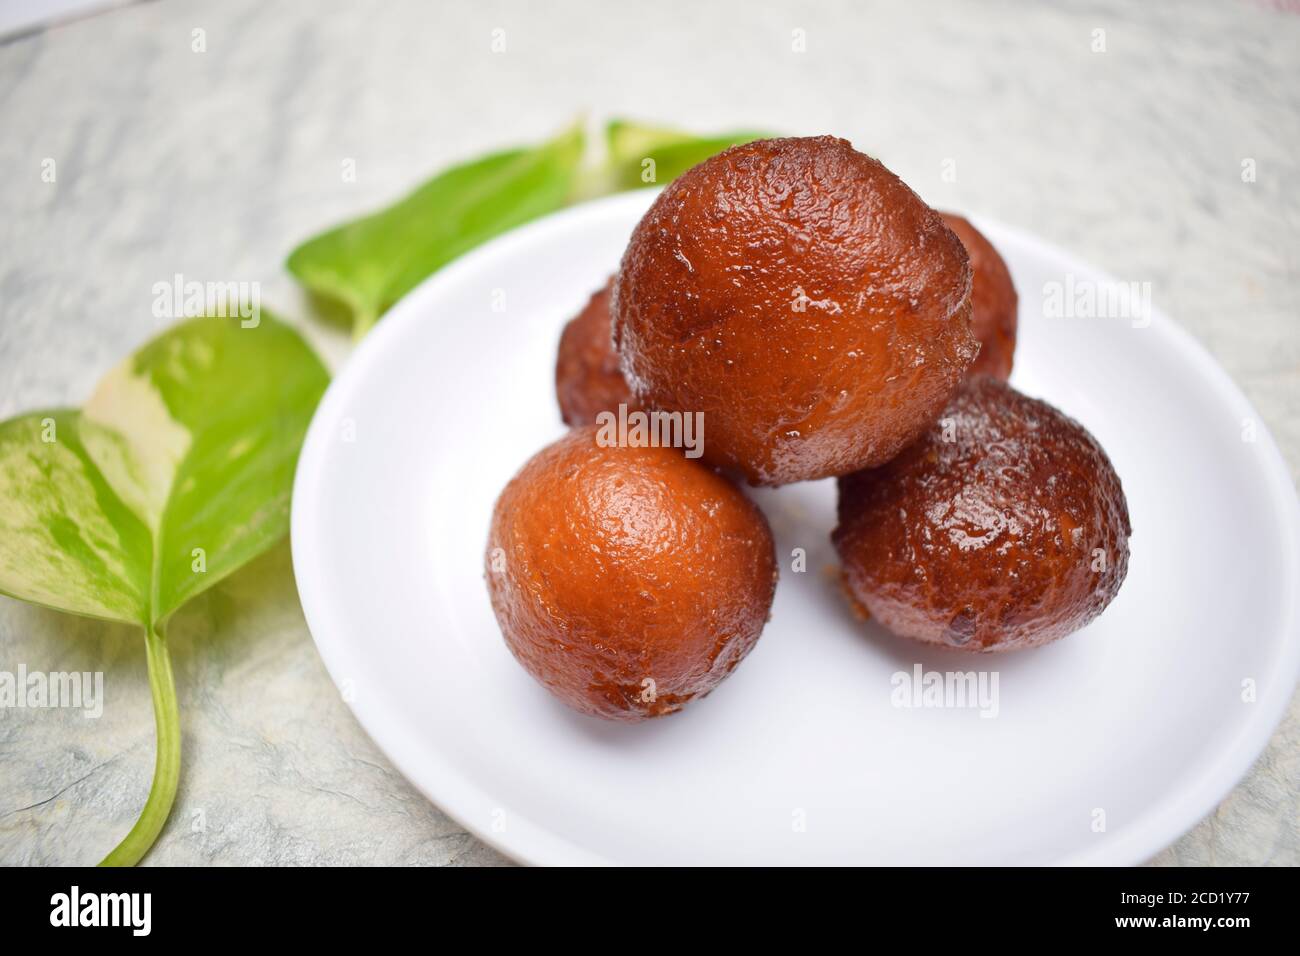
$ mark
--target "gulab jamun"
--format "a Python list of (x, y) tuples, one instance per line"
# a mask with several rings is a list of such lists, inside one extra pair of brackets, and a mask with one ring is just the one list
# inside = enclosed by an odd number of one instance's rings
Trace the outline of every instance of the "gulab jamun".
[(674, 448), (602, 445), (598, 427), (576, 428), (532, 458), (502, 491), (492, 515), (485, 564), (492, 606), (509, 649), (528, 672), (558, 698), (581, 713), (633, 722), (670, 713), (714, 689), (752, 649), (769, 615), (777, 575), (773, 538), (763, 513), (730, 481)]
[(615, 341), (628, 384), (643, 407), (704, 415), (709, 434), (704, 459), (757, 484), (772, 485), (821, 478), (884, 463), (923, 432), (948, 402), (978, 350), (970, 328), (971, 272), (963, 245), (930, 207), (883, 165), (835, 137), (760, 140), (728, 150), (688, 170), (664, 190), (633, 232), (615, 282), (613, 300)]
[(839, 482), (838, 525), (833, 534), (850, 596), (887, 629), (912, 639), (975, 651), (1005, 651), (1046, 644), (1088, 624), (1114, 599), (1127, 573), (1131, 527), (1122, 485), (1104, 451), (1083, 427), (1046, 403), (1025, 396), (989, 375), (972, 379), (921, 439), (883, 466), (844, 477)]
[(613, 278), (605, 286), (593, 295), (581, 312), (567, 323), (561, 335), (556, 366), (556, 392), (563, 420), (570, 427), (595, 423), (601, 411), (616, 412), (621, 403), (631, 409), (637, 407), (620, 369), (618, 355), (613, 346), (610, 301)]
[(971, 329), (981, 348), (967, 375), (989, 374), (1006, 381), (1011, 373), (1017, 334), (1018, 296), (1005, 262), (991, 242), (966, 219), (954, 213), (941, 213), (944, 222), (961, 241), (968, 255), (973, 274)]

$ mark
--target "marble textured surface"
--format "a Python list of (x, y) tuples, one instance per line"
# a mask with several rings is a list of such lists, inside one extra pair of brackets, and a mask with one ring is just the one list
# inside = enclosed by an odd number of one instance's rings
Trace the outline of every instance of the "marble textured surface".
[[(0, 415), (82, 399), (102, 371), (165, 324), (151, 315), (152, 285), (174, 276), (261, 281), (264, 303), (294, 318), (334, 364), (346, 355), (347, 337), (314, 320), (281, 268), (288, 249), (324, 225), (387, 200), (447, 161), (543, 136), (578, 115), (624, 115), (705, 130), (753, 126), (797, 133), (834, 131), (879, 156), (933, 204), (987, 214), (1037, 233), (1127, 280), (1151, 281), (1156, 303), (1192, 331), (1240, 383), (1300, 475), (1300, 17), (1266, 2), (1152, 4), (695, 2), (663, 0), (655, 5), (482, 3), (195, 3), (168, 0), (120, 9), (0, 45)], [(490, 864), (504, 862), (406, 785), (355, 723), (317, 657), (297, 604), (287, 546), (279, 547), (186, 608), (172, 626), (186, 763), (176, 810), (149, 863)], [(131, 630), (74, 619), (0, 598), (0, 669), (104, 670), (107, 704), (98, 721), (64, 710), (0, 712), (0, 864), (92, 863), (125, 832), (144, 798), (152, 765), (152, 723), (141, 641)], [(1300, 704), (1296, 702), (1253, 770), (1213, 815), (1156, 858), (1156, 864), (1300, 864)], [(56, 182), (41, 180), (44, 160), (56, 160)], [(505, 52), (490, 49), (496, 29), (505, 30)], [(339, 169), (350, 158), (357, 179), (344, 183)], [(1255, 161), (1255, 182), (1241, 178), (1246, 159)]]

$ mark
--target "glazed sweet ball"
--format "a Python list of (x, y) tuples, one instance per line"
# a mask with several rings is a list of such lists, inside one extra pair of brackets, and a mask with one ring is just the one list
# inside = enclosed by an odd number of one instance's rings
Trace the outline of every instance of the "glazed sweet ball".
[(734, 484), (673, 448), (601, 445), (599, 428), (579, 427), (532, 458), (505, 488), (495, 505), (485, 557), (491, 603), (508, 647), (526, 670), (564, 703), (586, 714), (634, 722), (673, 712), (718, 686), (754, 646), (768, 617), (776, 583), (774, 543), (765, 518)]
[(619, 359), (613, 345), (610, 300), (613, 278), (605, 286), (593, 295), (583, 310), (566, 325), (561, 335), (556, 366), (556, 393), (564, 422), (572, 427), (596, 422), (596, 416), (603, 411), (617, 411), (619, 404), (626, 404), (630, 409), (637, 407), (619, 367)]
[(1005, 261), (990, 242), (965, 218), (953, 213), (941, 213), (943, 220), (961, 241), (968, 254), (973, 274), (971, 328), (981, 347), (979, 353), (969, 371), (968, 375), (989, 374), (1006, 381), (1012, 369), (1017, 331), (1018, 297)]
[(613, 302), (615, 337), (624, 376), (644, 407), (705, 414), (705, 459), (756, 484), (775, 485), (836, 475), (886, 462), (930, 425), (952, 395), (978, 350), (970, 329), (971, 272), (962, 244), (934, 211), (883, 165), (834, 137), (761, 140), (725, 151), (686, 172), (667, 187), (634, 230), (615, 283)]
[(990, 376), (973, 378), (924, 437), (886, 465), (840, 479), (839, 523), (833, 535), (851, 597), (890, 631), (917, 640), (977, 651), (1005, 651), (1046, 644), (1088, 624), (1113, 600), (1126, 575), (1131, 530), (1125, 497), (1118, 478), (1102, 448), (1081, 426), (1047, 404), (1025, 396)]

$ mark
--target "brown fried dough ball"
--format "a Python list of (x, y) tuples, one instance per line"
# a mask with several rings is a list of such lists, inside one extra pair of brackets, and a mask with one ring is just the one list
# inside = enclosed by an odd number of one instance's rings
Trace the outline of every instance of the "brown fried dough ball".
[(971, 329), (982, 347), (967, 375), (989, 374), (1006, 381), (1012, 369), (1017, 329), (1018, 297), (1006, 264), (994, 246), (965, 218), (953, 213), (941, 213), (944, 222), (960, 239), (968, 254), (973, 274)]
[(776, 570), (773, 540), (764, 515), (732, 483), (673, 448), (600, 446), (597, 427), (577, 428), (533, 457), (504, 489), (494, 509), (486, 555), (487, 580), (493, 609), (510, 650), (530, 674), (565, 703), (582, 712), (611, 719), (634, 721), (673, 712), (716, 687), (754, 646), (767, 619), (774, 593)]
[(617, 412), (619, 404), (626, 404), (630, 410), (638, 407), (619, 368), (619, 359), (613, 345), (610, 299), (613, 277), (592, 297), (584, 309), (565, 326), (560, 340), (556, 369), (556, 393), (564, 422), (571, 426), (595, 423), (597, 415), (602, 411)]
[(831, 136), (758, 141), (727, 150), (686, 172), (666, 188), (634, 231), (613, 290), (615, 338), (626, 380), (644, 407), (705, 414), (704, 458), (756, 483), (773, 485), (840, 474), (885, 462), (928, 427), (958, 386), (977, 349), (969, 327), (971, 274), (962, 244), (935, 213), (883, 165)]
[(1083, 427), (1045, 403), (1025, 396), (990, 376), (973, 378), (924, 437), (888, 464), (840, 479), (839, 524), (833, 535), (851, 596), (892, 632), (915, 639), (977, 651), (1002, 651), (1042, 645), (1084, 626), (1111, 603), (1126, 575), (1131, 529), (1122, 486), (1103, 450)]

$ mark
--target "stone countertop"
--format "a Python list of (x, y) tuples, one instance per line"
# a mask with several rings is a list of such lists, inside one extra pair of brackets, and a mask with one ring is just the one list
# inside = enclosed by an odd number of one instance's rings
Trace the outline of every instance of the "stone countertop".
[[(933, 205), (986, 214), (1036, 233), (1125, 279), (1152, 282), (1155, 302), (1204, 343), (1251, 398), (1296, 474), (1300, 466), (1300, 16), (1273, 2), (1139, 4), (694, 2), (669, 0), (652, 5), (481, 3), (196, 3), (168, 0), (118, 9), (0, 44), (0, 416), (82, 400), (103, 371), (167, 323), (151, 314), (153, 283), (183, 276), (261, 281), (263, 302), (293, 318), (333, 364), (347, 354), (347, 336), (314, 320), (281, 265), (290, 247), (322, 227), (386, 201), (445, 164), (497, 146), (540, 139), (586, 112), (700, 129), (767, 128), (793, 133), (837, 132), (880, 157)], [(176, 808), (149, 864), (492, 864), (504, 861), (417, 794), (378, 752), (343, 704), (317, 656), (298, 605), (285, 544), (187, 606), (171, 627), (186, 762)], [(0, 598), (0, 669), (105, 671), (107, 707), (98, 721), (64, 709), (0, 713), (0, 864), (93, 863), (125, 833), (144, 799), (153, 765), (153, 726), (141, 638), (130, 629), (77, 619)], [(1300, 704), (1295, 700), (1264, 755), (1215, 813), (1155, 859), (1156, 864), (1300, 864)], [(491, 52), (493, 30), (504, 30), (505, 52)], [(341, 179), (343, 161), (355, 161), (355, 182)], [(55, 160), (55, 182), (42, 180), (46, 159)]]

